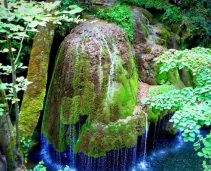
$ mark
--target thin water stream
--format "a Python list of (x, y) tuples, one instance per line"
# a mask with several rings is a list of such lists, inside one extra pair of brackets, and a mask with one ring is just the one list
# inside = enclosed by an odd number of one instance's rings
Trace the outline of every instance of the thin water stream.
[(145, 161), (146, 157), (147, 144), (148, 130), (148, 117), (147, 113), (143, 111), (145, 116), (145, 128), (146, 126), (145, 131), (145, 138), (144, 151), (143, 161)]
[[(56, 152), (51, 144), (48, 144), (44, 136), (41, 137), (42, 143), (42, 147), (38, 150), (30, 155), (29, 159), (34, 161), (36, 163), (41, 160), (43, 160), (48, 168), (47, 171), (57, 171), (64, 168), (67, 164), (70, 168), (69, 171), (203, 171), (201, 164), (202, 164), (202, 159), (197, 156), (195, 151), (194, 151), (192, 143), (184, 143), (180, 133), (175, 136), (170, 136), (162, 135), (162, 127), (163, 123), (159, 122), (156, 126), (156, 128), (151, 125), (147, 131), (148, 133), (138, 138), (137, 143), (134, 148), (125, 148), (118, 150), (112, 151), (107, 153), (107, 155), (99, 158), (95, 158), (89, 157), (83, 154), (84, 153), (73, 154), (71, 147), (62, 153)], [(154, 130), (159, 135), (154, 135)], [(154, 137), (158, 138), (156, 139), (154, 143)]]

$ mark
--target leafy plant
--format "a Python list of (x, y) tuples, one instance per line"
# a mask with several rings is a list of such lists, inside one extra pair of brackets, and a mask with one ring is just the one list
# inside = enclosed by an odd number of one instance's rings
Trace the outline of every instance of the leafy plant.
[(163, 21), (165, 21), (169, 24), (176, 23), (181, 23), (182, 17), (181, 8), (179, 7), (177, 7), (173, 5), (167, 5), (163, 8), (165, 8), (165, 11), (163, 15)]
[(32, 169), (26, 170), (27, 171), (47, 171), (45, 165), (44, 167), (44, 163), (45, 162), (41, 161)]
[[(20, 145), (19, 130), (19, 106), (18, 102), (19, 100), (18, 95), (18, 91), (22, 90), (26, 90), (27, 86), (30, 82), (22, 76), (17, 77), (17, 72), (18, 68), (24, 69), (28, 67), (23, 66), (23, 64), (18, 62), (19, 60), (22, 48), (23, 39), (29, 36), (28, 32), (37, 32), (37, 25), (45, 27), (48, 22), (52, 22), (55, 24), (61, 24), (61, 21), (72, 22), (78, 22), (78, 19), (71, 18), (67, 15), (72, 15), (82, 11), (82, 9), (74, 5), (69, 7), (72, 10), (64, 10), (62, 11), (56, 10), (60, 5), (60, 0), (53, 3), (37, 2), (28, 2), (22, 1), (21, 3), (17, 2), (12, 2), (10, 3), (6, 0), (4, 2), (4, 7), (0, 5), (0, 32), (4, 39), (0, 41), (1, 43), (6, 42), (7, 47), (0, 50), (0, 53), (8, 53), (10, 65), (5, 66), (0, 63), (1, 74), (12, 75), (12, 83), (0, 83), (0, 88), (8, 91), (6, 99), (11, 100), (15, 107), (15, 112), (16, 118), (15, 122), (16, 134), (16, 142), (15, 146), (13, 150), (14, 155), (18, 158), (18, 163), (17, 165), (24, 169), (22, 157), (18, 150)], [(13, 48), (12, 44), (12, 40), (20, 40), (20, 47)], [(4, 110), (1, 103), (0, 114), (2, 114)], [(17, 55), (13, 52), (17, 51)], [(28, 145), (26, 142), (24, 146)]]
[(104, 19), (108, 21), (113, 22), (122, 27), (128, 36), (129, 40), (132, 41), (133, 39), (133, 27), (134, 21), (132, 17), (132, 13), (129, 7), (124, 5), (120, 5), (118, 4), (113, 7), (109, 7), (106, 9), (102, 9), (98, 10), (97, 15), (100, 18)]
[[(40, 161), (33, 169), (25, 170), (28, 171), (47, 171), (46, 166), (45, 168), (45, 163), (42, 161)], [(66, 165), (64, 169), (60, 169), (57, 171), (69, 171), (70, 169), (70, 167)]]
[[(141, 103), (148, 105), (150, 109), (154, 109), (161, 112), (164, 111), (175, 111), (170, 121), (173, 122), (175, 127), (179, 129), (182, 133), (185, 142), (189, 141), (196, 142), (194, 146), (197, 151), (198, 151), (198, 155), (207, 159), (211, 160), (211, 133), (203, 137), (200, 134), (197, 141), (197, 136), (195, 136), (199, 134), (199, 129), (205, 126), (211, 126), (211, 61), (211, 49), (198, 47), (190, 50), (185, 50), (181, 51), (172, 49), (166, 52), (155, 60), (160, 67), (160, 74), (168, 72), (172, 70), (188, 70), (193, 77), (194, 83), (195, 81), (195, 86), (191, 87), (185, 87), (181, 89), (176, 89), (174, 88), (164, 93), (153, 96)], [(203, 166), (206, 171), (209, 166), (206, 159), (204, 160)], [(176, 81), (181, 81), (179, 76)]]
[(134, 5), (137, 6), (141, 6), (145, 8), (154, 8), (160, 10), (164, 8), (164, 7), (168, 2), (168, 0), (118, 0), (118, 2), (121, 2)]
[(181, 36), (181, 47), (182, 49), (200, 46), (206, 47), (210, 47), (210, 41), (211, 32), (208, 30), (211, 30), (211, 24), (210, 20), (211, 10), (211, 5), (210, 0), (199, 0), (201, 1), (193, 0), (118, 0), (119, 3), (124, 3), (143, 7), (148, 9), (155, 13), (156, 16), (158, 11), (162, 17), (158, 17), (171, 27), (174, 32)]
[(24, 137), (23, 136), (20, 140), (21, 146), (23, 150), (23, 155), (25, 163), (27, 162), (28, 152), (30, 145), (32, 140), (31, 139), (27, 139)]

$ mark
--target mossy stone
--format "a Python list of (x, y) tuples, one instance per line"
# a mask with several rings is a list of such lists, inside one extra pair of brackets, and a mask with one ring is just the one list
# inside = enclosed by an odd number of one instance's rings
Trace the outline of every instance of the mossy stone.
[[(42, 124), (42, 132), (46, 137), (49, 142), (53, 144), (58, 151), (64, 151), (71, 143), (73, 148), (74, 152), (82, 152), (90, 156), (97, 157), (104, 155), (108, 151), (125, 147), (132, 147), (135, 143), (136, 138), (140, 133), (142, 126), (141, 119), (138, 119), (139, 122), (133, 119), (133, 111), (136, 104), (136, 98), (138, 87), (138, 78), (130, 43), (123, 30), (114, 24), (99, 20), (95, 22), (85, 22), (81, 24), (69, 35), (65, 39), (61, 45), (57, 55), (55, 66), (47, 97), (45, 109)], [(74, 126), (76, 130), (69, 131)], [(74, 136), (74, 142), (70, 137)], [(135, 127), (139, 127), (138, 131)]]
[(32, 82), (31, 84), (27, 86), (27, 90), (25, 91), (21, 107), (19, 123), (21, 136), (27, 138), (25, 139), (31, 138), (36, 127), (40, 116), (41, 111), (43, 110), (43, 106), (44, 100), (46, 93), (47, 75), (48, 71), (48, 66), (51, 48), (51, 45), (53, 41), (54, 33), (54, 26), (52, 23), (48, 23), (46, 27), (39, 27), (38, 30), (39, 32), (35, 35), (34, 39), (28, 68), (27, 79)]

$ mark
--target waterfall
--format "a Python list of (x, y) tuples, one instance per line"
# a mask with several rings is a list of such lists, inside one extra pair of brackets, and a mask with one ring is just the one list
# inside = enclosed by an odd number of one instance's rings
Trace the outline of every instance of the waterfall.
[(147, 40), (147, 43), (152, 46), (152, 50), (156, 44), (156, 40), (158, 37), (156, 32), (157, 28), (156, 26), (151, 26), (150, 24), (149, 29), (150, 27), (150, 33)]
[(157, 141), (160, 129), (161, 125), (161, 120), (159, 119), (157, 123), (155, 123), (154, 129), (153, 142), (153, 148), (152, 146), (153, 150), (155, 145), (156, 145), (156, 141)]
[(135, 165), (137, 154), (137, 142), (136, 140), (136, 144), (133, 149), (132, 158), (132, 166)]
[(144, 161), (146, 157), (147, 140), (148, 132), (148, 116), (146, 112), (144, 112), (145, 116), (145, 124), (146, 128), (145, 131), (145, 141), (144, 154)]
[(98, 73), (99, 78), (100, 88), (101, 88), (103, 81), (103, 72), (102, 59), (101, 61), (102, 57), (101, 55), (103, 50), (102, 46), (100, 46), (100, 51), (99, 60)]
[[(142, 136), (141, 142), (142, 140), (141, 147), (141, 152), (142, 152), (144, 152), (140, 154), (143, 154), (143, 157), (141, 161), (140, 162), (139, 164), (138, 162), (137, 168), (141, 169), (141, 171), (147, 171), (149, 170), (149, 166), (147, 161), (146, 160), (147, 143), (148, 133), (149, 126), (148, 125), (148, 115), (141, 107), (140, 105), (139, 109), (140, 109), (143, 114), (144, 112), (145, 120), (145, 132)], [(132, 171), (136, 171), (135, 167), (134, 169), (133, 167)], [(142, 150), (143, 147), (143, 151)]]
[(75, 156), (73, 152), (74, 145), (75, 141), (75, 125), (71, 125), (70, 136), (71, 141), (71, 145), (69, 151), (70, 156), (67, 157), (69, 157), (71, 161), (70, 162), (70, 166), (74, 168), (75, 168)]
[(73, 165), (72, 164), (72, 158), (74, 154), (71, 151), (71, 149), (67, 149), (67, 150), (63, 152), (59, 152), (55, 150), (52, 144), (49, 144), (44, 136), (45, 135), (41, 135), (41, 145), (42, 147), (40, 153), (39, 151), (39, 156), (36, 158), (40, 158), (41, 161), (42, 159), (47, 167), (48, 165), (48, 169), (54, 171), (56, 170), (57, 171), (61, 169), (64, 169), (66, 165), (69, 166), (70, 166), (68, 171), (75, 171), (75, 169)]
[(102, 35), (102, 39), (107, 50), (109, 54), (111, 65), (110, 63), (110, 68), (109, 73), (107, 91), (106, 98), (106, 102), (108, 102), (112, 100), (114, 93), (118, 88), (116, 85), (114, 79), (115, 81), (115, 71), (117, 67), (119, 64), (119, 60), (117, 55), (118, 51), (118, 50), (115, 44), (113, 42), (112, 44), (112, 48), (110, 48), (107, 42), (103, 36)]
[[(137, 111), (143, 113), (145, 117), (145, 132), (142, 136), (141, 141), (141, 150), (143, 153), (142, 152), (143, 156), (143, 160), (145, 160), (146, 156), (147, 145), (148, 131), (149, 127), (148, 122), (148, 114), (143, 110), (141, 106), (140, 105), (137, 109)], [(144, 145), (144, 149), (143, 147)], [(143, 152), (142, 150), (143, 148)]]
[(149, 20), (144, 14), (141, 14), (141, 18), (144, 18), (147, 26), (149, 29), (151, 26)]
[[(164, 166), (169, 168), (165, 170), (173, 170), (175, 171), (174, 167), (176, 167), (176, 170), (186, 170), (186, 166), (188, 171), (192, 171), (195, 166), (193, 163), (200, 163), (198, 158), (194, 157), (195, 152), (192, 147), (191, 143), (184, 143), (180, 133), (178, 133), (174, 139), (168, 140), (163, 139), (160, 141), (158, 137), (154, 149), (146, 155), (147, 138), (150, 138), (149, 127), (148, 120), (148, 116), (145, 112), (145, 124), (146, 126), (145, 133), (142, 137), (143, 144), (142, 145), (144, 152), (140, 157), (136, 156), (137, 146), (130, 148), (124, 148), (117, 150), (107, 152), (105, 156), (97, 158), (89, 157), (82, 153), (73, 154), (70, 148), (63, 152), (57, 152), (53, 147), (51, 143), (50, 145), (42, 134), (41, 139), (42, 147), (40, 152), (39, 161), (43, 160), (49, 171), (57, 171), (60, 169), (64, 169), (67, 164), (68, 171), (100, 171), (104, 170), (115, 171), (140, 171), (163, 170)], [(162, 122), (165, 122), (165, 119), (169, 120), (168, 115), (159, 121), (156, 126), (156, 135), (151, 134), (152, 138), (155, 137), (159, 136), (159, 129), (162, 129)], [(72, 141), (76, 141), (76, 137), (73, 133), (76, 125), (72, 125), (71, 130), (71, 137)], [(187, 162), (187, 158), (193, 158), (191, 159), (197, 158), (191, 163)], [(201, 171), (201, 165), (197, 165), (195, 170)], [(192, 149), (194, 154), (189, 155), (188, 150)], [(178, 162), (176, 161), (183, 162), (182, 165), (173, 165)], [(171, 155), (180, 152), (184, 155)], [(169, 162), (162, 162), (167, 160)]]
[(127, 162), (126, 164), (127, 160), (127, 150), (128, 149), (124, 148), (122, 158), (123, 163), (122, 166), (122, 170), (125, 171), (126, 169)]

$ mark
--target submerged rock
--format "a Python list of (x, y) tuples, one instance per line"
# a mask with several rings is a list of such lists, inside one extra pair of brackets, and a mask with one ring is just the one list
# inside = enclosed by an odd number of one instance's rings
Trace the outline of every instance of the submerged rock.
[(124, 147), (132, 147), (136, 142), (136, 136), (142, 132), (143, 125), (142, 122), (142, 115), (134, 115), (133, 111), (136, 104), (136, 98), (138, 86), (138, 81), (136, 68), (128, 39), (123, 30), (114, 24), (99, 20), (85, 22), (76, 27), (71, 34), (67, 36), (61, 45), (57, 57), (53, 75), (47, 97), (42, 126), (42, 131), (50, 143), (52, 143), (57, 150), (62, 151), (71, 145), (75, 152), (83, 152), (91, 156), (97, 157), (104, 155), (107, 151)]

